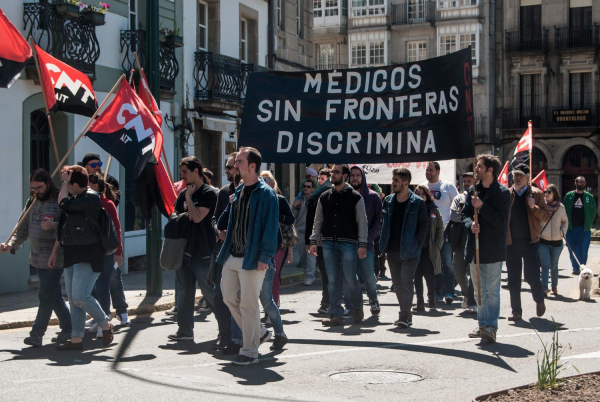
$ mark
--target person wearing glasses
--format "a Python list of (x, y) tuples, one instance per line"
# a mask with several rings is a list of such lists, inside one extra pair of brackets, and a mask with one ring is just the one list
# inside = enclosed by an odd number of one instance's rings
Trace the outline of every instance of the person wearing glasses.
[(544, 292), (547, 298), (549, 293), (548, 286), (549, 274), (551, 274), (552, 286), (551, 288), (553, 295), (557, 295), (558, 274), (558, 264), (560, 255), (563, 249), (563, 239), (567, 231), (569, 222), (565, 207), (560, 201), (560, 197), (557, 186), (551, 184), (544, 190), (546, 203), (550, 214), (549, 220), (545, 222), (541, 222), (542, 228), (540, 238), (539, 253), (542, 267), (542, 271), (541, 275)]
[(329, 310), (330, 318), (323, 320), (322, 325), (327, 326), (336, 326), (343, 325), (342, 290), (342, 280), (343, 280), (353, 305), (353, 323), (361, 323), (364, 317), (364, 312), (362, 302), (362, 294), (358, 279), (358, 259), (367, 258), (368, 224), (363, 197), (346, 182), (350, 175), (349, 165), (335, 164), (332, 170), (331, 181), (333, 188), (324, 192), (319, 199), (314, 220), (313, 232), (310, 238), (310, 253), (316, 257), (318, 244), (321, 240), (328, 280), (328, 287), (330, 302)]
[(63, 274), (64, 258), (62, 248), (58, 252), (54, 269), (49, 269), (48, 261), (56, 239), (56, 233), (60, 212), (58, 202), (59, 191), (48, 172), (42, 169), (37, 169), (31, 173), (30, 180), (31, 196), (26, 205), (23, 214), (35, 199), (36, 201), (30, 213), (7, 243), (0, 243), (0, 254), (7, 252), (16, 253), (28, 238), (30, 242), (30, 265), (36, 269), (39, 279), (39, 308), (29, 336), (23, 340), (25, 344), (35, 347), (42, 346), (42, 339), (45, 333), (53, 311), (59, 320), (61, 331), (56, 337), (52, 338), (53, 342), (64, 343), (70, 339), (72, 330), (70, 313), (62, 295), (60, 281)]
[(298, 252), (300, 257), (300, 261), (305, 273), (304, 282), (304, 286), (312, 286), (315, 280), (316, 258), (312, 255), (308, 254), (306, 248), (305, 235), (307, 227), (307, 214), (308, 206), (307, 201), (315, 189), (314, 181), (306, 181), (303, 186), (303, 196), (300, 205), (294, 208), (295, 210), (295, 222), (294, 224), (298, 234)]
[(577, 259), (572, 255), (570, 255), (573, 271), (573, 275), (579, 275), (580, 271), (579, 264), (585, 265), (587, 262), (588, 254), (591, 238), (591, 228), (596, 217), (597, 207), (593, 195), (586, 191), (586, 179), (580, 175), (575, 181), (576, 189), (566, 194), (564, 198), (564, 204), (569, 222), (566, 238), (568, 244)]
[[(101, 174), (104, 178), (104, 174), (102, 168), (103, 164), (99, 155), (95, 153), (87, 153), (84, 157), (79, 165), (85, 168), (89, 176), (90, 175), (96, 173)], [(112, 186), (117, 196), (115, 203), (115, 207), (118, 207), (120, 200), (119, 187), (119, 183), (117, 179), (109, 174), (106, 174), (106, 182)]]

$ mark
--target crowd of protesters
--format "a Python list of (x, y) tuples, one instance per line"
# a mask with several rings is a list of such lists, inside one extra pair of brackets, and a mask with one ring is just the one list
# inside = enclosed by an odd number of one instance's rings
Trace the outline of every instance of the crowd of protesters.
[[(324, 315), (323, 326), (342, 326), (347, 318), (360, 325), (364, 318), (364, 288), (371, 316), (379, 316), (381, 309), (377, 289), (378, 279), (386, 275), (386, 259), (399, 308), (396, 326), (403, 329), (413, 325), (413, 313), (436, 309), (436, 303), (453, 304), (459, 287), (464, 310), (477, 315), (478, 325), (468, 336), (495, 342), (498, 329), (502, 264), (506, 264), (511, 311), (508, 321), (522, 321), (521, 276), (529, 283), (537, 317), (546, 314), (545, 298), (558, 294), (558, 261), (565, 237), (570, 250), (573, 274), (579, 274), (580, 264), (586, 263), (596, 205), (583, 177), (576, 178), (576, 189), (565, 195), (563, 204), (557, 187), (551, 183), (543, 191), (531, 185), (529, 165), (517, 164), (512, 173), (514, 183), (509, 189), (497, 181), (501, 166), (497, 156), (480, 154), (472, 171), (462, 174), (462, 192), (454, 184), (440, 178), (440, 165), (435, 161), (428, 164), (425, 183), (412, 183), (412, 174), (407, 168), (395, 168), (390, 178), (392, 194), (385, 196), (377, 184), (369, 183), (362, 167), (339, 164), (317, 171), (308, 167), (301, 189), (290, 206), (270, 171), (260, 171), (262, 160), (259, 150), (245, 146), (227, 158), (224, 170), (229, 183), (219, 190), (211, 186), (213, 174), (194, 156), (183, 158), (179, 164), (181, 181), (174, 185), (178, 194), (171, 220), (180, 219), (188, 237), (181, 266), (176, 272), (176, 306), (168, 313), (176, 316), (178, 330), (168, 337), (174, 341), (193, 340), (195, 295), (198, 286), (203, 296), (202, 309), (214, 312), (218, 325), (217, 341), (211, 347), (227, 355), (236, 355), (234, 365), (248, 365), (258, 362), (259, 346), (274, 337), (271, 350), (281, 350), (288, 342), (279, 310), (281, 275), (285, 263), (293, 263), (294, 248), (298, 252), (306, 286), (314, 286), (317, 267), (322, 276), (322, 297), (317, 313)], [(123, 264), (123, 247), (106, 252), (99, 229), (104, 212), (110, 217), (120, 242), (121, 230), (116, 207), (119, 201), (118, 180), (103, 173), (99, 155), (86, 154), (80, 165), (62, 168), (60, 190), (46, 171), (38, 169), (29, 176), (32, 195), (25, 208), (36, 202), (30, 214), (9, 241), (0, 245), (0, 252), (16, 252), (28, 238), (31, 244), (30, 265), (37, 269), (40, 281), (38, 314), (25, 344), (40, 347), (53, 310), (58, 317), (61, 331), (52, 340), (60, 350), (82, 350), (85, 326), (107, 345), (113, 341), (111, 302), (121, 325), (130, 325), (119, 266)], [(60, 280), (64, 273), (70, 311), (61, 294)], [(86, 322), (86, 312), (93, 318)], [(261, 321), (261, 305), (265, 315)]]

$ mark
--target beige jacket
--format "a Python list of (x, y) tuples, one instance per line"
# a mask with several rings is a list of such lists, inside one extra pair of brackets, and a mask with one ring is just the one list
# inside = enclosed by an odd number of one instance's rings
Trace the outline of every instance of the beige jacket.
[(561, 240), (566, 234), (568, 227), (568, 218), (566, 212), (565, 206), (560, 202), (554, 214), (550, 213), (552, 216), (550, 223), (547, 224), (547, 221), (541, 221), (540, 223), (542, 228), (545, 228), (541, 233), (540, 237), (545, 240), (550, 241), (554, 241)]

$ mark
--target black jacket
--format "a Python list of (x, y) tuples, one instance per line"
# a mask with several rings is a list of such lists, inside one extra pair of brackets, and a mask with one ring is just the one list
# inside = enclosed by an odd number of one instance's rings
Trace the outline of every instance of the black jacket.
[[(478, 214), (480, 229), (479, 238), (480, 254), (480, 263), (484, 264), (500, 262), (506, 261), (506, 241), (508, 221), (511, 200), (509, 190), (495, 180), (486, 191), (483, 201), (483, 205), (479, 210)], [(462, 211), (462, 221), (468, 231), (467, 241), (465, 247), (465, 262), (470, 263), (475, 263), (475, 236), (471, 231), (471, 227), (474, 222), (474, 208), (471, 202), (471, 198), (474, 193), (474, 188), (471, 187), (466, 198), (465, 205)], [(477, 191), (480, 192), (484, 190), (481, 182), (477, 182)]]
[(97, 230), (93, 229), (96, 227), (102, 207), (99, 194), (90, 189), (79, 195), (71, 195), (59, 202), (59, 207), (63, 214), (59, 222), (59, 229), (58, 238), (63, 246), (77, 246), (95, 244), (100, 243), (100, 236)]

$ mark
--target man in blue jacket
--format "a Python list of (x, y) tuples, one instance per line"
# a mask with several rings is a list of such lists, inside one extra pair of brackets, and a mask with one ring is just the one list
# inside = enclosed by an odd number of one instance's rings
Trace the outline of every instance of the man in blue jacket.
[(258, 363), (258, 347), (270, 339), (272, 333), (261, 326), (260, 319), (259, 297), (266, 271), (276, 253), (281, 236), (278, 223), (279, 211), (278, 199), (274, 191), (258, 176), (262, 160), (260, 153), (255, 148), (241, 147), (235, 161), (235, 165), (240, 174), (244, 184), (236, 189), (233, 199), (219, 219), (217, 227), (220, 232), (226, 230), (224, 242), (217, 258), (217, 263), (223, 265), (221, 288), (224, 300), (236, 322), (243, 332), (243, 345), (237, 358), (233, 361), (233, 365), (246, 365)]
[(394, 194), (385, 197), (383, 205), (383, 221), (380, 239), (380, 250), (387, 253), (389, 266), (393, 284), (400, 307), (399, 319), (393, 324), (401, 328), (408, 328), (412, 323), (411, 309), (414, 292), (414, 276), (420, 257), (422, 244), (426, 241), (429, 228), (429, 219), (424, 200), (413, 193), (409, 188), (412, 177), (411, 172), (405, 168), (395, 168), (393, 172), (392, 187)]

